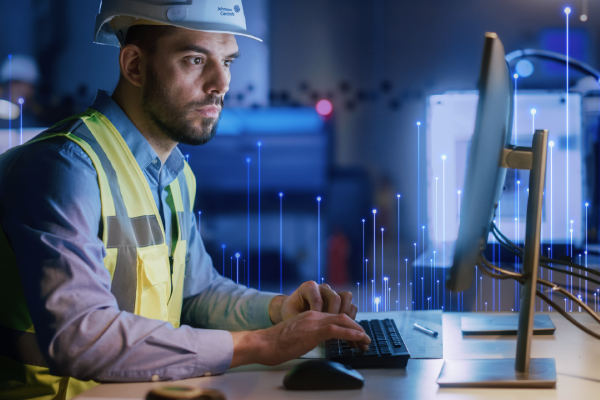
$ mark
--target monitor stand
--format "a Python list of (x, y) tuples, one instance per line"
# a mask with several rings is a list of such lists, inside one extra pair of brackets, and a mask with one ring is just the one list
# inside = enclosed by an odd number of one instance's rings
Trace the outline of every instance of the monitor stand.
[(505, 168), (530, 169), (529, 194), (527, 209), (525, 243), (523, 269), (523, 288), (521, 292), (521, 305), (518, 318), (516, 359), (445, 360), (437, 383), (442, 387), (553, 388), (556, 384), (556, 371), (555, 360), (551, 358), (530, 359), (533, 332), (536, 289), (540, 251), (540, 234), (547, 154), (548, 130), (536, 130), (533, 136), (532, 149), (504, 149), (501, 166)]
[[(487, 314), (461, 317), (461, 328), (463, 336), (488, 335), (501, 335), (506, 336), (513, 335), (517, 335), (518, 321), (518, 313), (511, 315), (500, 315), (496, 316)], [(548, 314), (539, 314), (534, 316), (533, 329), (533, 335), (553, 335), (556, 329)]]

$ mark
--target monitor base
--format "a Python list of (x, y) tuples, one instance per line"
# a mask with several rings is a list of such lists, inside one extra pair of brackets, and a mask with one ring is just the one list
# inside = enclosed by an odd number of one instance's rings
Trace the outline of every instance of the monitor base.
[[(491, 316), (487, 315), (476, 315), (461, 318), (461, 329), (464, 336), (479, 335), (517, 335), (518, 319), (518, 314), (512, 315)], [(537, 314), (534, 316), (533, 335), (552, 335), (556, 329), (548, 314)]]
[(530, 358), (529, 373), (520, 373), (515, 371), (515, 359), (482, 359), (460, 360), (445, 360), (444, 364), (437, 382), (440, 387), (481, 388), (555, 388), (556, 382), (556, 367), (554, 358)]

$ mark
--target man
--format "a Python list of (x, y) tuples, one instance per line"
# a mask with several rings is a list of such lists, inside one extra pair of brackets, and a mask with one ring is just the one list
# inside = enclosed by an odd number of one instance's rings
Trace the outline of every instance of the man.
[(301, 356), (322, 341), (333, 337), (347, 340), (355, 347), (365, 349), (370, 341), (360, 326), (353, 321), (356, 311), (349, 292), (336, 293), (327, 286), (306, 281), (290, 296), (259, 292), (220, 276), (214, 268), (194, 225), (195, 180), (176, 144), (206, 144), (214, 135), (231, 76), (229, 67), (239, 53), (234, 34), (247, 34), (241, 4), (214, 0), (195, 1), (189, 6), (162, 6), (156, 1), (104, 0), (100, 14), (96, 41), (120, 40), (120, 80), (112, 96), (100, 91), (90, 109), (47, 130), (32, 141), (0, 156), (0, 253), (3, 258), (0, 285), (0, 398), (67, 399), (100, 382), (157, 381), (223, 373), (228, 368), (251, 363), (273, 365)]

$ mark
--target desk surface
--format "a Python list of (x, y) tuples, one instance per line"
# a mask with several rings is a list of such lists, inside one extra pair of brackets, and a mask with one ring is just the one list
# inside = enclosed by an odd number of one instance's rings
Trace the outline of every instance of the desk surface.
[[(370, 369), (360, 370), (366, 381), (363, 390), (311, 392), (294, 392), (284, 390), (282, 386), (283, 377), (290, 368), (303, 360), (294, 360), (276, 367), (253, 365), (231, 369), (224, 375), (191, 379), (180, 382), (189, 385), (218, 389), (225, 393), (228, 400), (247, 399), (334, 399), (341, 398), (345, 400), (360, 399), (397, 399), (401, 398), (420, 399), (438, 398), (447, 399), (571, 399), (583, 399), (598, 398), (600, 391), (600, 342), (579, 330), (557, 313), (549, 313), (557, 329), (554, 336), (533, 336), (532, 357), (552, 357), (556, 359), (557, 371), (557, 389), (442, 389), (435, 383), (444, 361), (440, 359), (411, 359), (405, 370)], [(483, 336), (463, 337), (460, 330), (460, 317), (464, 315), (505, 315), (511, 313), (443, 313), (443, 355), (447, 359), (500, 358), (515, 358), (516, 337)], [(80, 395), (79, 400), (104, 399), (142, 399), (151, 387), (166, 384), (165, 383), (102, 384)], [(573, 313), (576, 319), (600, 334), (600, 326), (583, 313)], [(394, 319), (403, 319), (406, 312), (385, 314), (397, 314)], [(379, 313), (376, 317), (380, 319), (385, 313)], [(368, 318), (368, 314), (364, 314), (358, 318)]]

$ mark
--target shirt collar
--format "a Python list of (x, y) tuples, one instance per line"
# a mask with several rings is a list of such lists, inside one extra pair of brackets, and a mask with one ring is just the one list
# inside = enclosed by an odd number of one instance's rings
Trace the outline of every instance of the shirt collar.
[[(114, 101), (109, 93), (99, 89), (91, 108), (103, 114), (116, 128), (123, 138), (142, 170), (146, 169), (158, 156), (152, 147), (118, 105)], [(174, 174), (173, 179), (183, 171), (184, 165), (184, 158), (178, 147), (175, 147), (169, 156), (163, 167), (170, 169)]]

